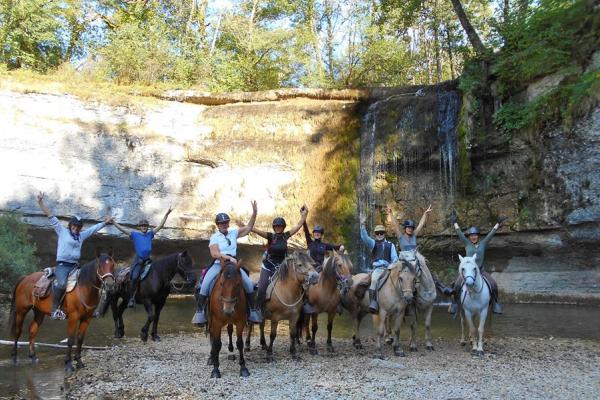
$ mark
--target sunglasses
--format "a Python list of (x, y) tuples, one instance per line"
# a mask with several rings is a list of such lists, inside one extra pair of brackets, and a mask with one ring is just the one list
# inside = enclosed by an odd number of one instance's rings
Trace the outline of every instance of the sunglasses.
[(375, 235), (385, 235), (385, 232), (375, 232)]

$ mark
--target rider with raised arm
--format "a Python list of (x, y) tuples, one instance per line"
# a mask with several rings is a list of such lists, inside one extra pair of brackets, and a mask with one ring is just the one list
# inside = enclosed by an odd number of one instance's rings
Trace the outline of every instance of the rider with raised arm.
[[(498, 287), (496, 282), (489, 273), (485, 271), (484, 259), (487, 246), (497, 231), (503, 224), (508, 217), (498, 217), (497, 222), (490, 232), (486, 236), (483, 240), (480, 241), (480, 232), (479, 228), (473, 226), (468, 229), (468, 239), (463, 233), (459, 225), (456, 213), (453, 211), (450, 217), (450, 221), (464, 245), (466, 252), (466, 256), (470, 257), (476, 254), (476, 262), (482, 274), (491, 285), (492, 299), (492, 312), (498, 314), (502, 314), (503, 310), (502, 306), (498, 300)], [(460, 295), (460, 291), (463, 283), (460, 275), (454, 283), (454, 299), (450, 309), (450, 313), (454, 314), (458, 311), (458, 307), (456, 299)]]
[(368, 249), (371, 249), (371, 265), (373, 269), (371, 273), (371, 284), (369, 290), (369, 311), (372, 313), (377, 313), (379, 309), (377, 298), (377, 287), (379, 279), (390, 265), (398, 261), (398, 254), (395, 246), (392, 242), (385, 240), (385, 227), (382, 225), (375, 226), (374, 231), (375, 239), (369, 237), (365, 227), (366, 217), (362, 214), (360, 217), (360, 231), (361, 239)]
[(344, 246), (340, 244), (336, 245), (322, 242), (322, 238), (324, 234), (324, 228), (320, 225), (315, 225), (313, 229), (313, 235), (311, 236), (307, 223), (303, 222), (303, 229), (305, 236), (310, 257), (315, 261), (315, 269), (320, 272), (325, 258), (326, 252), (335, 250), (338, 251), (344, 251)]
[[(406, 251), (415, 250), (417, 247), (417, 236), (420, 234), (426, 223), (428, 214), (432, 211), (432, 207), (430, 204), (423, 214), (415, 230), (415, 222), (408, 218), (402, 225), (404, 229), (403, 233), (391, 209), (388, 205), (387, 209), (388, 213), (391, 217), (391, 223), (398, 240), (400, 248), (400, 251)], [(453, 291), (452, 289), (444, 285), (440, 282), (435, 274), (431, 273), (436, 288), (445, 295), (448, 296), (452, 295)]]
[[(253, 229), (257, 214), (257, 205), (256, 201), (252, 201), (252, 215), (247, 225), (236, 228), (230, 229), (230, 218), (228, 214), (224, 213), (216, 214), (215, 221), (218, 231), (211, 236), (209, 244), (210, 255), (213, 259), (213, 263), (208, 270), (202, 282), (199, 292), (196, 312), (192, 320), (192, 324), (198, 325), (202, 325), (207, 322), (206, 313), (206, 304), (212, 284), (218, 276), (221, 270), (221, 258), (237, 263), (237, 239), (248, 235)], [(262, 317), (256, 308), (253, 297), (254, 285), (245, 270), (241, 269), (242, 278), (244, 289), (247, 294), (247, 299), (250, 310), (249, 321), (255, 323), (262, 323)]]
[(133, 242), (136, 255), (130, 271), (130, 296), (128, 307), (134, 307), (135, 303), (135, 298), (137, 290), (137, 285), (143, 266), (150, 262), (150, 255), (152, 251), (152, 241), (154, 237), (163, 227), (169, 215), (173, 210), (170, 206), (159, 225), (153, 230), (149, 228), (149, 223), (147, 219), (140, 220), (138, 226), (139, 231), (126, 228), (115, 221), (113, 221), (114, 226), (129, 237)]
[(81, 218), (77, 216), (73, 216), (69, 221), (67, 229), (62, 225), (56, 216), (55, 217), (44, 202), (44, 194), (40, 192), (37, 196), (38, 204), (40, 208), (48, 218), (58, 237), (56, 261), (57, 264), (54, 272), (55, 278), (53, 286), (53, 303), (51, 315), (51, 319), (65, 319), (66, 315), (60, 308), (66, 289), (68, 276), (74, 269), (78, 268), (82, 245), (85, 240), (108, 224), (112, 222), (112, 217), (105, 217), (104, 221), (94, 225), (82, 231), (83, 222)]
[(263, 308), (265, 300), (267, 288), (271, 277), (275, 272), (278, 267), (284, 260), (287, 254), (287, 243), (289, 238), (299, 231), (305, 222), (308, 212), (306, 205), (303, 205), (300, 212), (301, 216), (300, 221), (289, 230), (284, 232), (286, 225), (285, 220), (281, 217), (276, 217), (272, 223), (273, 232), (266, 232), (253, 227), (252, 231), (267, 240), (267, 247), (261, 268), (260, 276), (258, 284), (257, 302), (258, 308)]

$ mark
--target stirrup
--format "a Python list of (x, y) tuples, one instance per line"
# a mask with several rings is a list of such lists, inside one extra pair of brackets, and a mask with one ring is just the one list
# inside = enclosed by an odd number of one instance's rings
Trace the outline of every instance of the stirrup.
[(261, 314), (259, 310), (255, 309), (250, 309), (248, 320), (253, 323), (258, 324), (262, 323), (263, 321), (262, 315)]
[(54, 320), (64, 320), (66, 319), (66, 315), (61, 309), (57, 309), (51, 314), (50, 318)]
[(204, 310), (197, 310), (193, 317), (192, 321), (191, 322), (192, 324), (200, 327), (206, 324), (208, 322), (207, 321)]
[(503, 314), (503, 309), (502, 305), (498, 302), (494, 302), (492, 306), (492, 312), (495, 314)]
[(315, 311), (314, 307), (307, 301), (303, 304), (303, 312), (308, 315), (313, 314)]

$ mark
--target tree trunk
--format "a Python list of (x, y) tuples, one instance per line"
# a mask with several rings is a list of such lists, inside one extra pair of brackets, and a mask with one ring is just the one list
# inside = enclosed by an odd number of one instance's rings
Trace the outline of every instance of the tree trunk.
[(335, 80), (334, 61), (333, 52), (334, 54), (333, 44), (334, 40), (333, 17), (333, 0), (326, 0), (324, 6), (324, 18), (326, 22), (327, 26), (327, 33), (325, 43), (326, 49), (327, 65), (328, 75), (332, 82)]
[(447, 25), (446, 28), (446, 33), (447, 45), (449, 61), (450, 66), (451, 78), (453, 80), (455, 79), (454, 64), (454, 59), (453, 55), (451, 39), (450, 40), (450, 35)]
[(453, 7), (460, 22), (468, 37), (469, 41), (475, 50), (478, 55), (483, 55), (486, 53), (486, 49), (474, 28), (470, 22), (465, 12), (460, 0), (451, 0)]

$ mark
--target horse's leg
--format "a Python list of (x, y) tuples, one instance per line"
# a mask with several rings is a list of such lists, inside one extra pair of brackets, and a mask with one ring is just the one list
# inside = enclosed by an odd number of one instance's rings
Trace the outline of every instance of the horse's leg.
[(333, 321), (335, 316), (335, 312), (328, 314), (327, 333), (327, 348), (328, 352), (335, 352), (335, 350), (332, 344), (331, 334), (332, 334)]
[(310, 315), (311, 323), (311, 333), (310, 350), (310, 354), (314, 355), (318, 355), (318, 351), (316, 347), (316, 333), (318, 329), (318, 315), (316, 312)]
[(392, 322), (390, 317), (388, 316), (385, 321), (385, 333), (386, 337), (385, 342), (386, 344), (391, 345), (394, 343), (393, 333)]
[(265, 337), (264, 334), (265, 322), (263, 319), (263, 322), (259, 324), (260, 336), (260, 343), (262, 350), (266, 350), (267, 348)]
[(124, 335), (124, 326), (123, 315), (127, 307), (128, 302), (123, 298), (122, 297), (121, 302), (118, 306), (118, 322), (119, 330), (118, 332), (120, 336), (118, 337), (123, 337)]
[(211, 378), (221, 378), (221, 374), (219, 370), (219, 353), (221, 349), (222, 344), (221, 340), (220, 331), (219, 329), (219, 334), (214, 336), (211, 333), (211, 358), (213, 369), (211, 374)]
[(354, 332), (353, 337), (353, 344), (356, 349), (362, 349), (363, 347), (359, 336), (360, 326), (363, 316), (362, 316), (359, 311), (357, 314), (353, 315), (353, 328)]
[(304, 317), (304, 323), (305, 335), (307, 344), (310, 348), (311, 345), (311, 341), (310, 328), (311, 315), (309, 314), (305, 314)]
[[(250, 375), (245, 363), (244, 353), (243, 332), (245, 326), (245, 322), (238, 322), (236, 325), (236, 333), (237, 337), (236, 344), (239, 354), (240, 376), (243, 377), (247, 377)], [(231, 333), (230, 335), (230, 341), (231, 339)], [(228, 329), (229, 332), (229, 326)]]
[(476, 329), (472, 320), (473, 316), (470, 310), (465, 310), (465, 318), (466, 318), (469, 329), (469, 335), (472, 345), (472, 352), (476, 352), (477, 351), (476, 330)]
[(68, 318), (67, 333), (67, 355), (65, 361), (65, 372), (73, 372), (74, 370), (72, 363), (72, 347), (75, 341), (76, 337), (77, 323), (78, 325), (79, 320), (78, 316), (74, 315), (70, 313)]
[(35, 344), (35, 339), (39, 330), (39, 328), (42, 323), (44, 319), (45, 314), (37, 309), (34, 309), (34, 317), (30, 324), (29, 331), (29, 356), (32, 363), (37, 363), (38, 359), (36, 355)]
[(460, 311), (461, 332), (460, 345), (463, 346), (467, 345), (466, 344), (465, 333), (465, 323), (464, 312)]
[(160, 337), (157, 333), (157, 328), (160, 317), (161, 312), (166, 300), (166, 297), (159, 302), (155, 304), (155, 311), (151, 333), (152, 340), (156, 342), (160, 341)]
[(427, 309), (425, 313), (425, 333), (426, 345), (426, 349), (431, 351), (435, 349), (432, 343), (431, 324), (432, 314), (433, 308), (433, 304), (430, 304)]
[(298, 313), (293, 313), (289, 320), (290, 344), (290, 349), (291, 357), (293, 360), (297, 360), (301, 359), (297, 356), (297, 351), (296, 346), (298, 339), (298, 330), (297, 328), (299, 317)]
[(152, 304), (150, 299), (146, 298), (143, 303), (147, 314), (147, 320), (141, 330), (140, 337), (142, 341), (146, 342), (148, 338), (148, 333), (149, 327), (152, 322), (154, 318), (153, 309), (153, 304)]
[[(17, 363), (18, 341), (22, 333), (22, 329), (24, 320), (26, 315), (32, 307), (19, 307), (15, 304), (14, 325), (14, 341), (13, 348), (11, 354), (12, 359), (15, 366)], [(16, 302), (16, 299), (12, 300)]]
[(380, 308), (379, 314), (373, 314), (373, 324), (377, 330), (377, 351), (379, 354), (374, 356), (377, 358), (384, 359), (383, 348), (382, 342), (385, 332), (385, 324), (386, 312)]
[(274, 319), (273, 315), (271, 321), (270, 341), (269, 345), (267, 348), (267, 362), (271, 362), (274, 360), (273, 357), (273, 344), (275, 340), (277, 333), (278, 320)]
[(412, 352), (414, 352), (418, 351), (418, 347), (416, 341), (416, 324), (417, 326), (416, 318), (412, 318), (410, 326), (411, 330), (410, 339), (410, 344), (409, 344), (411, 353)]
[(485, 323), (486, 321), (489, 308), (486, 306), (485, 308), (480, 311), (479, 319), (478, 334), (478, 341), (476, 354), (480, 356), (484, 355), (483, 346), (483, 338)]
[(245, 343), (246, 351), (250, 351), (251, 335), (254, 328), (254, 324), (250, 323), (249, 324), (247, 328), (247, 333)]
[(91, 322), (89, 318), (87, 318), (80, 321), (77, 338), (77, 343), (75, 355), (74, 360), (75, 358), (77, 369), (84, 368), (85, 366), (81, 359), (81, 352), (84, 339), (86, 332), (90, 322)]
[(122, 335), (120, 335), (119, 326), (119, 317), (118, 300), (118, 296), (116, 295), (115, 294), (115, 298), (110, 300), (110, 304), (112, 316), (114, 323), (114, 338), (122, 338)]
[[(232, 340), (233, 330), (233, 326), (232, 324), (228, 324), (227, 329), (227, 331), (229, 339), (228, 350), (230, 354), (228, 356), (228, 360), (235, 360), (235, 354), (233, 354), (234, 349)], [(237, 324), (236, 326), (236, 333), (237, 331)]]
[[(392, 348), (395, 356), (404, 357), (405, 353), (402, 347), (400, 340), (400, 335), (401, 325), (403, 321), (404, 312), (399, 313), (401, 314), (396, 314), (395, 318), (389, 323), (393, 323), (393, 333), (395, 337), (395, 342)], [(414, 335), (414, 331), (411, 335), (411, 341)], [(416, 344), (415, 347), (416, 349)]]

